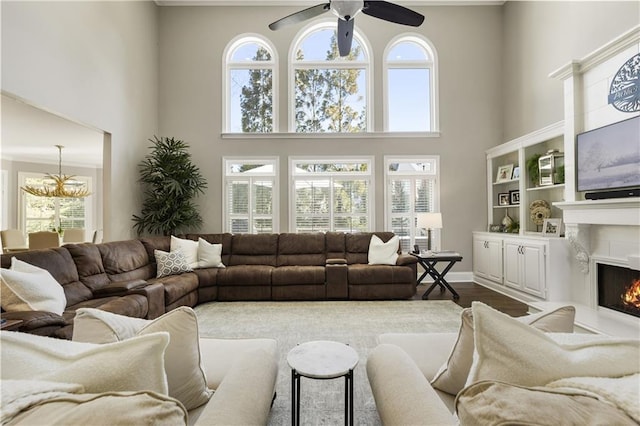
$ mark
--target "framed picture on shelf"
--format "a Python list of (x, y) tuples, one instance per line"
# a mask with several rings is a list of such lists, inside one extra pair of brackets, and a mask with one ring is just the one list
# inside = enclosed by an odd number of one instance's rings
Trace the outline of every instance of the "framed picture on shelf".
[(489, 225), (489, 232), (503, 232), (504, 226), (499, 224), (498, 225), (494, 224), (490, 224), (492, 225)]
[(542, 231), (543, 236), (552, 236), (559, 237), (561, 233), (562, 219), (558, 218), (547, 218), (549, 219), (544, 219)]
[(520, 178), (520, 168), (521, 167), (517, 166), (513, 168), (512, 176), (511, 179), (515, 180)]
[(511, 180), (514, 165), (513, 164), (509, 164), (507, 165), (499, 166), (496, 178), (496, 183), (504, 182), (507, 181)]
[(509, 193), (509, 200), (511, 205), (519, 205), (520, 203), (520, 194), (519, 190), (510, 190)]
[(510, 202), (509, 193), (499, 193), (498, 196), (498, 205), (502, 206), (506, 206), (510, 205)]

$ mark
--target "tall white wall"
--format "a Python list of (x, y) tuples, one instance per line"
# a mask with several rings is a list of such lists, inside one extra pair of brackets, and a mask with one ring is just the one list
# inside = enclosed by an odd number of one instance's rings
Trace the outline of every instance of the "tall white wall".
[[(300, 9), (296, 7), (160, 7), (160, 134), (181, 138), (190, 144), (195, 161), (207, 179), (210, 188), (199, 201), (204, 221), (203, 231), (218, 232), (222, 230), (222, 156), (279, 156), (281, 169), (280, 214), (280, 231), (288, 231), (288, 156), (375, 155), (376, 191), (375, 229), (384, 230), (383, 155), (440, 155), (441, 173), (441, 208), (443, 215), (442, 247), (462, 252), (465, 260), (458, 270), (471, 271), (471, 231), (484, 228), (486, 220), (485, 150), (501, 141), (501, 78), (502, 12), (499, 6), (485, 7), (430, 7), (414, 8), (426, 15), (426, 22), (418, 29), (391, 24), (365, 16), (356, 17), (356, 25), (368, 38), (373, 50), (374, 104), (375, 130), (382, 130), (382, 62), (385, 46), (397, 35), (406, 31), (416, 31), (430, 39), (438, 52), (440, 83), (440, 137), (434, 138), (334, 138), (315, 140), (310, 138), (264, 139), (222, 139), (222, 54), (228, 42), (242, 33), (260, 33), (274, 42), (280, 62), (279, 97), (281, 105), (280, 116), (285, 116), (288, 96), (287, 61), (291, 41), (303, 25), (293, 26), (272, 33), (267, 27), (269, 23)], [(286, 129), (281, 119), (281, 129)]]
[(634, 1), (507, 1), (504, 6), (504, 75), (503, 86), (504, 140), (509, 140), (564, 119), (564, 90), (562, 80), (549, 78), (548, 74), (575, 59), (580, 59), (640, 23), (640, 2)]
[(115, 240), (133, 237), (131, 215), (140, 211), (141, 192), (137, 183), (138, 175), (137, 165), (146, 152), (149, 138), (157, 132), (158, 102), (158, 8), (154, 3), (145, 1), (117, 2), (23, 2), (1, 1), (1, 49), (2, 90), (43, 108), (102, 130), (111, 134), (111, 153), (104, 167), (106, 181), (104, 229), (105, 239)]

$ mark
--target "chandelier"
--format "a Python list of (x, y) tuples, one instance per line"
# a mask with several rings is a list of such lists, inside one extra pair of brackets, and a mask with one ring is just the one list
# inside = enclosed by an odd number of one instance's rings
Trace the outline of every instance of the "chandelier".
[(62, 158), (62, 145), (54, 145), (59, 149), (58, 175), (49, 174), (45, 174), (45, 178), (53, 180), (53, 183), (44, 183), (44, 186), (28, 186), (21, 187), (22, 190), (32, 195), (40, 197), (75, 198), (83, 198), (92, 194), (84, 187), (78, 187), (79, 182), (72, 180), (75, 176), (63, 175), (61, 170)]

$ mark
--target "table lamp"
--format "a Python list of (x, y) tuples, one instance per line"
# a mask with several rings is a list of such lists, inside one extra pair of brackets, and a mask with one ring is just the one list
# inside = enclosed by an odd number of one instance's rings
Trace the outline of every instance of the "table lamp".
[(417, 227), (422, 228), (427, 230), (427, 250), (431, 252), (432, 246), (432, 236), (431, 229), (442, 229), (442, 216), (439, 212), (437, 213), (419, 213), (417, 216)]

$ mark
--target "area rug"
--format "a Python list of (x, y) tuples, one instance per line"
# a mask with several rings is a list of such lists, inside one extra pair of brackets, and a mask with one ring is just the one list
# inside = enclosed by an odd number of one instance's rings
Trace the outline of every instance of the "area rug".
[[(366, 361), (368, 353), (376, 346), (376, 338), (380, 333), (397, 332), (457, 332), (460, 322), (460, 307), (451, 301), (397, 301), (232, 302), (212, 302), (195, 307), (198, 318), (201, 336), (219, 338), (275, 338), (279, 343), (279, 370), (276, 388), (277, 397), (272, 408), (269, 425), (282, 425), (291, 424), (291, 371), (286, 360), (287, 352), (297, 344), (315, 340), (333, 340), (348, 344), (358, 352), (360, 360), (354, 372), (354, 424), (371, 426), (381, 424), (366, 374)], [(316, 380), (302, 378), (301, 391), (301, 425), (333, 425), (344, 424), (344, 379)]]

